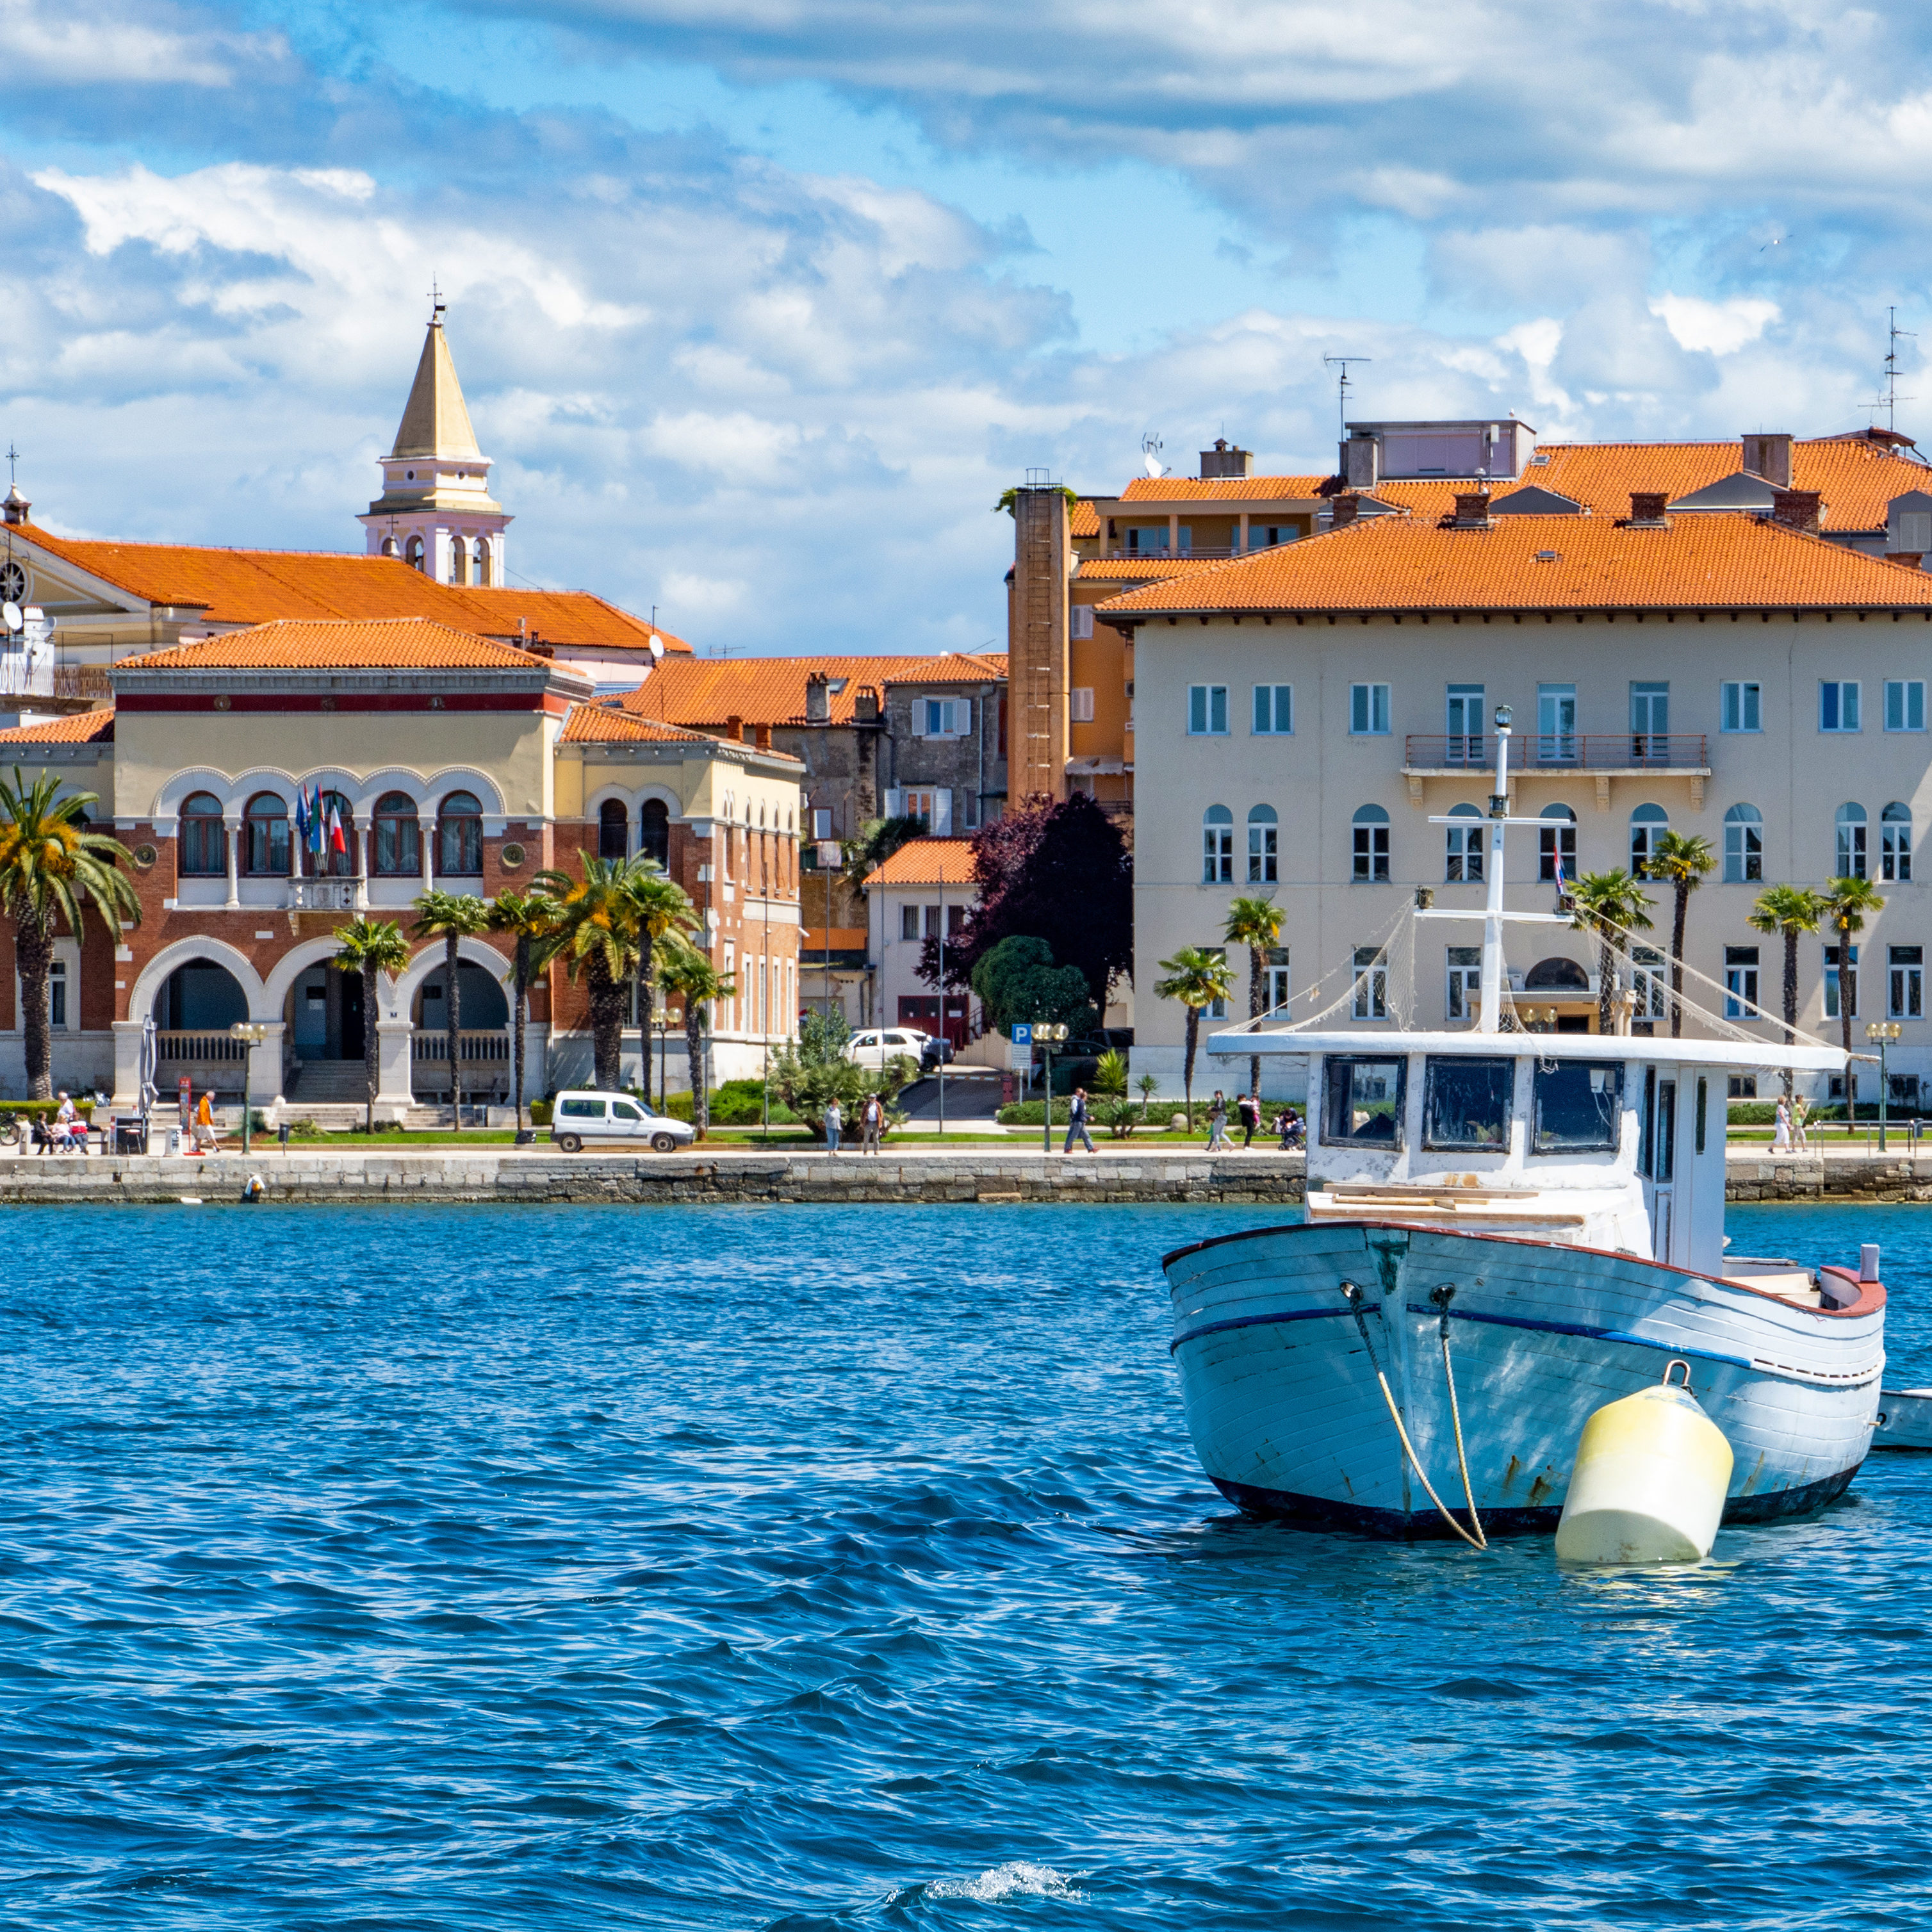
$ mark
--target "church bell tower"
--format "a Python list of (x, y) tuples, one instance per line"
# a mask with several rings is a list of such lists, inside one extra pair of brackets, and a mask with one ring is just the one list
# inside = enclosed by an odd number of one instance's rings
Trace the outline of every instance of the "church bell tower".
[(503, 586), (506, 530), (512, 518), (489, 493), (490, 460), (479, 451), (449, 350), (442, 320), (446, 304), (433, 293), (433, 312), (412, 385), (391, 452), (382, 460), (383, 492), (358, 519), (365, 529), (368, 554), (397, 556), (441, 583), (463, 586)]

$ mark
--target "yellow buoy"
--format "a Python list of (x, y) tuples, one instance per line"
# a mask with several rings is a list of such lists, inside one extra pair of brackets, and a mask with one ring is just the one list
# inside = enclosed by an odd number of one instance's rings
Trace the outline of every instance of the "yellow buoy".
[[(1689, 1364), (1676, 1359), (1667, 1366), (1663, 1383), (1601, 1407), (1587, 1418), (1580, 1437), (1555, 1546), (1558, 1560), (1592, 1564), (1694, 1562), (1708, 1556), (1720, 1523), (1733, 1465), (1732, 1448), (1689, 1391)], [(1683, 1383), (1672, 1384), (1672, 1372), (1682, 1367)]]

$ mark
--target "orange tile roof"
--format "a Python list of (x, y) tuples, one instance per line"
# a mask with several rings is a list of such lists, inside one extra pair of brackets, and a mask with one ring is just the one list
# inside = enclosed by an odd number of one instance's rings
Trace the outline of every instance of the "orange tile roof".
[(114, 737), (115, 715), (112, 709), (66, 715), (33, 724), (0, 730), (0, 744), (112, 742)]
[(1433, 519), (1382, 518), (1122, 595), (1096, 607), (1102, 619), (1196, 612), (1932, 608), (1932, 576), (1746, 515), (1681, 515), (1666, 529), (1631, 528), (1610, 518), (1521, 515), (1497, 518), (1489, 530), (1444, 530)]
[[(830, 949), (832, 951), (865, 951), (869, 942), (866, 928), (831, 928), (830, 933)], [(808, 927), (801, 928), (800, 943), (800, 965), (808, 968), (814, 963), (810, 956), (814, 952), (822, 955), (828, 946), (826, 928)]]
[[(514, 635), (519, 617), (548, 640), (573, 646), (592, 644), (647, 650), (650, 626), (589, 593), (461, 587), (439, 584), (398, 559), (343, 553), (286, 552), (60, 538), (33, 525), (19, 534), (50, 554), (151, 603), (200, 611), (212, 624), (251, 625), (278, 620), (422, 616), (480, 634)], [(685, 642), (662, 632), (668, 652), (688, 652)]]
[(902, 846), (865, 878), (864, 888), (947, 884), (976, 885), (970, 841), (952, 838), (920, 838)]
[(743, 659), (668, 658), (622, 701), (626, 710), (689, 727), (723, 727), (734, 716), (746, 723), (803, 724), (807, 680), (815, 672), (845, 685), (830, 695), (830, 720), (835, 724), (851, 724), (855, 719), (857, 692), (865, 686), (881, 692), (888, 682), (986, 682), (1005, 678), (1004, 655), (952, 653), (935, 656), (820, 656)]
[(1070, 507), (1070, 534), (1075, 538), (1096, 537), (1100, 533), (1100, 520), (1092, 499), (1082, 497)]
[(112, 668), (112, 672), (196, 669), (455, 668), (548, 671), (554, 668), (550, 662), (493, 640), (418, 618), (400, 618), (364, 622), (278, 622), (123, 659)]
[(1274, 476), (1229, 478), (1138, 478), (1130, 482), (1120, 493), (1120, 501), (1202, 500), (1235, 502), (1250, 499), (1267, 500), (1311, 498), (1320, 494), (1330, 478), (1327, 475)]
[(1075, 578), (1084, 581), (1130, 581), (1165, 578), (1212, 567), (1216, 560), (1157, 554), (1082, 560), (1076, 569)]
[(680, 743), (714, 748), (723, 741), (711, 734), (688, 730), (634, 715), (602, 703), (580, 704), (572, 708), (559, 738), (561, 743), (602, 742)]

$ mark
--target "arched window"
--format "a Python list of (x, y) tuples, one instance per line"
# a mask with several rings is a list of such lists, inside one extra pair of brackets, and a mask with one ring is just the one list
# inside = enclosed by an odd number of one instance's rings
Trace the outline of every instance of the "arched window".
[(1910, 807), (1900, 802), (1893, 802), (1885, 806), (1881, 814), (1881, 878), (1886, 882), (1902, 883), (1910, 882), (1912, 827)]
[(1264, 803), (1252, 806), (1248, 815), (1248, 850), (1247, 878), (1249, 883), (1276, 883), (1278, 879), (1278, 818), (1274, 807)]
[(1544, 882), (1573, 883), (1576, 876), (1576, 824), (1574, 812), (1560, 802), (1545, 807), (1539, 817), (1546, 822), (1539, 830), (1539, 880)]
[(425, 546), (424, 538), (418, 534), (411, 536), (407, 541), (405, 558), (409, 566), (419, 572), (424, 571), (425, 560)]
[(643, 805), (640, 814), (639, 848), (640, 855), (662, 866), (668, 866), (670, 824), (668, 808), (663, 801), (648, 799)]
[(598, 856), (606, 860), (622, 860), (628, 856), (628, 824), (627, 808), (620, 800), (608, 800), (599, 808)]
[(1204, 815), (1204, 855), (1203, 883), (1211, 884), (1233, 882), (1233, 819), (1230, 809), (1219, 804), (1209, 806)]
[(1360, 808), (1354, 815), (1352, 824), (1353, 848), (1352, 880), (1359, 883), (1388, 883), (1390, 878), (1390, 824), (1388, 812), (1378, 805), (1370, 804)]
[(320, 851), (314, 866), (315, 876), (346, 878), (357, 876), (358, 855), (351, 800), (339, 790), (322, 794), (320, 825)]
[(448, 794), (442, 802), (438, 830), (436, 872), (440, 877), (480, 877), (482, 850), (481, 806), (474, 796), (464, 790)]
[(1574, 961), (1563, 957), (1548, 957), (1535, 963), (1524, 974), (1524, 991), (1588, 992), (1590, 980), (1585, 968)]
[(1762, 814), (1754, 806), (1739, 802), (1726, 809), (1724, 823), (1724, 882), (1729, 884), (1760, 883), (1762, 879)]
[(1638, 806), (1632, 812), (1630, 824), (1630, 872), (1638, 879), (1647, 878), (1648, 862), (1655, 854), (1658, 841), (1668, 829), (1668, 814), (1664, 808), (1652, 802)]
[(452, 585), (466, 586), (469, 580), (469, 551), (466, 540), (459, 535), (451, 538), (449, 581)]
[(1862, 878), (1868, 878), (1867, 814), (1862, 806), (1849, 802), (1840, 806), (1836, 814), (1836, 876)]
[(178, 870), (185, 877), (225, 877), (226, 865), (226, 838), (221, 802), (211, 793), (199, 792), (190, 796), (182, 805), (179, 830)]
[(405, 792), (393, 791), (383, 794), (377, 801), (374, 818), (374, 870), (378, 877), (420, 877), (422, 866), (417, 804), (413, 798)]
[(475, 568), (473, 581), (478, 587), (488, 587), (492, 580), (490, 566), (490, 544), (488, 538), (480, 537), (475, 541)]
[(243, 869), (251, 876), (287, 876), (290, 869), (290, 830), (287, 803), (277, 794), (262, 791), (250, 800), (245, 808), (244, 822)]
[(1480, 812), (1474, 806), (1462, 802), (1450, 808), (1448, 817), (1462, 822), (1446, 828), (1445, 882), (1481, 882), (1484, 878), (1485, 834)]

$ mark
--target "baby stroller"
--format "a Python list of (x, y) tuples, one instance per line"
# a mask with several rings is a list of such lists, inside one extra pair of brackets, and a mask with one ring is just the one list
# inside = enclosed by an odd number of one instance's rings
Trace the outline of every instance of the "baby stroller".
[(1285, 1110), (1275, 1119), (1273, 1128), (1280, 1138), (1280, 1150), (1286, 1151), (1304, 1150), (1306, 1145), (1306, 1130), (1304, 1121), (1291, 1112)]

